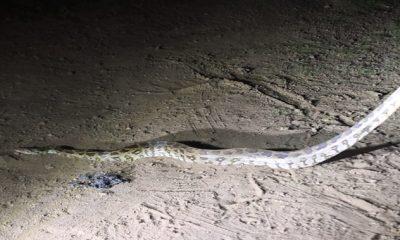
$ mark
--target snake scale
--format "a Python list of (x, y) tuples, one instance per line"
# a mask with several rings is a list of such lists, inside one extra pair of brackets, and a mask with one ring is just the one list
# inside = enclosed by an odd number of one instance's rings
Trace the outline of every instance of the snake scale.
[(153, 141), (113, 151), (93, 150), (84, 150), (60, 148), (22, 148), (14, 151), (18, 154), (53, 154), (75, 158), (81, 158), (98, 161), (117, 161), (132, 162), (139, 159), (151, 157), (167, 157), (191, 163), (202, 163), (224, 165), (238, 165), (242, 164), (257, 165), (265, 165), (271, 168), (284, 169), (295, 169), (313, 166), (331, 158), (348, 149), (380, 125), (394, 113), (400, 106), (400, 86), (386, 100), (363, 119), (347, 130), (327, 141), (317, 145), (300, 150), (292, 151), (274, 151), (258, 149), (243, 148), (239, 148), (216, 150), (210, 150), (194, 148), (180, 143), (161, 141)]

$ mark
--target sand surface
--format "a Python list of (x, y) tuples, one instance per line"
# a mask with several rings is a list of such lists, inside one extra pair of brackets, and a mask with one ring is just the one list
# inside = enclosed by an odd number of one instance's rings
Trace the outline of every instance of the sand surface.
[[(114, 163), (98, 163), (52, 156), (34, 157), (16, 157), (9, 154), (17, 147), (66, 145), (81, 148), (112, 149), (154, 139), (163, 139), (222, 147), (248, 147), (274, 149), (297, 149), (323, 141), (344, 130), (363, 117), (400, 84), (400, 10), (398, 1), (326, 1), (154, 1), (54, 1), (1, 3), (0, 18), (0, 240), (67, 239), (115, 240), (126, 239), (236, 239), (240, 240), (263, 239), (400, 239), (400, 147), (396, 144), (400, 138), (400, 111), (351, 150), (333, 161), (310, 168), (293, 171), (278, 171), (263, 167), (246, 166), (232, 167), (187, 164), (171, 159), (143, 159), (134, 164)], [(72, 187), (69, 183), (80, 174), (112, 171), (132, 180), (105, 190)]]

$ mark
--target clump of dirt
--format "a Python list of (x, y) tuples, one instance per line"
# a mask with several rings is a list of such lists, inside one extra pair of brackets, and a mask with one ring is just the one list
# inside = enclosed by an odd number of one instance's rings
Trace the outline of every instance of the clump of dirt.
[(108, 189), (114, 186), (125, 182), (129, 182), (129, 180), (122, 177), (121, 175), (112, 173), (105, 173), (99, 172), (101, 173), (89, 173), (83, 174), (78, 177), (70, 183), (73, 187), (92, 187), (98, 189)]

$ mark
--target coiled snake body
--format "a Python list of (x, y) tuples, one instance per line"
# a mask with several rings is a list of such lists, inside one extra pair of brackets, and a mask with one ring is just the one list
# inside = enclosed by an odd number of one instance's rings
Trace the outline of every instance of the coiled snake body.
[(380, 105), (363, 119), (344, 132), (325, 142), (317, 145), (300, 150), (292, 151), (272, 151), (259, 149), (239, 148), (216, 150), (209, 150), (193, 148), (183, 144), (163, 141), (154, 141), (129, 147), (114, 151), (89, 150), (85, 150), (58, 148), (22, 148), (14, 151), (19, 154), (53, 154), (76, 158), (83, 158), (91, 160), (104, 161), (126, 161), (131, 162), (141, 158), (154, 157), (168, 157), (191, 163), (205, 163), (223, 165), (236, 165), (240, 164), (259, 165), (266, 165), (272, 168), (289, 169), (294, 169), (313, 166), (335, 156), (349, 148), (381, 124), (395, 112), (400, 106), (400, 86)]

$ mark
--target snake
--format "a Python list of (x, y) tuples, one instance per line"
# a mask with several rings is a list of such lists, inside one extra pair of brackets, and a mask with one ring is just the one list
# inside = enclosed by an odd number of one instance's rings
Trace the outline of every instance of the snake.
[(134, 145), (116, 150), (89, 150), (60, 147), (34, 147), (20, 148), (13, 150), (17, 154), (39, 155), (48, 154), (53, 154), (71, 158), (76, 158), (96, 161), (125, 162), (133, 162), (145, 158), (152, 158), (161, 157), (172, 158), (181, 161), (191, 163), (226, 165), (256, 165), (267, 166), (274, 169), (296, 169), (314, 166), (332, 158), (351, 147), (387, 120), (400, 106), (400, 86), (377, 107), (364, 118), (343, 132), (324, 142), (314, 146), (305, 147), (304, 149), (289, 151), (275, 151), (262, 149), (244, 148), (214, 149), (204, 149), (192, 147), (179, 142), (157, 141), (151, 141)]

